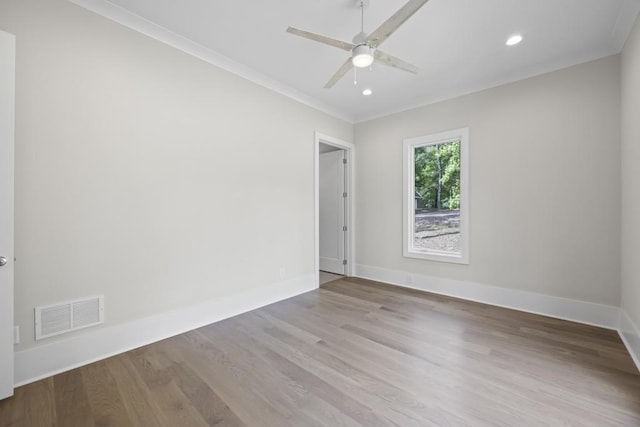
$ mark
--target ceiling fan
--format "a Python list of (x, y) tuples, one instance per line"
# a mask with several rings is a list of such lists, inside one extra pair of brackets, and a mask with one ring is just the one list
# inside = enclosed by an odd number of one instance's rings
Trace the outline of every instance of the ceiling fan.
[(375, 61), (382, 64), (416, 74), (419, 70), (415, 66), (379, 50), (379, 46), (408, 19), (422, 7), (429, 0), (410, 0), (368, 36), (364, 31), (364, 9), (369, 0), (357, 0), (358, 5), (361, 9), (361, 32), (354, 37), (352, 43), (347, 42), (292, 27), (288, 27), (286, 31), (292, 34), (342, 49), (351, 53), (351, 55), (335, 74), (331, 78), (324, 87), (329, 89), (353, 67), (360, 68), (367, 68)]

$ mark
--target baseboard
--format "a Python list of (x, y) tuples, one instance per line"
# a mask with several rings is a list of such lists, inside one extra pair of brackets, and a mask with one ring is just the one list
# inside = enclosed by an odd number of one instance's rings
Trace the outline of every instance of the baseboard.
[(623, 342), (627, 348), (639, 371), (640, 371), (640, 329), (633, 321), (626, 312), (625, 310), (621, 309), (620, 312), (620, 322), (619, 333)]
[(122, 324), (104, 327), (73, 336), (67, 339), (23, 350), (15, 353), (15, 387), (41, 379), (145, 345), (237, 315), (307, 292), (317, 288), (313, 275), (311, 274), (269, 286), (265, 286), (241, 293)]
[(358, 265), (356, 270), (358, 277), (369, 279), (405, 287), (503, 307), (601, 327), (609, 329), (618, 330), (619, 325), (620, 311), (618, 307), (564, 298), (531, 292), (445, 278), (428, 276), (364, 265)]

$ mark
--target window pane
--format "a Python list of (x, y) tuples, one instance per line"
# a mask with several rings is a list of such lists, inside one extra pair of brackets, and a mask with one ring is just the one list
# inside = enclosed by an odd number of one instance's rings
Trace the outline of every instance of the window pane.
[(460, 234), (460, 140), (414, 147), (415, 194), (413, 242), (413, 250), (443, 252), (453, 255), (461, 255)]

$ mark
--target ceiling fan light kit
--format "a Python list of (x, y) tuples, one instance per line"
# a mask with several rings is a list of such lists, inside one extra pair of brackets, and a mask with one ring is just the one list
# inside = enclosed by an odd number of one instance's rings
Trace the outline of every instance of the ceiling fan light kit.
[(289, 33), (335, 47), (350, 52), (351, 56), (346, 61), (324, 86), (331, 89), (351, 68), (365, 68), (371, 66), (374, 61), (384, 65), (412, 73), (417, 74), (418, 70), (415, 66), (379, 50), (379, 46), (408, 19), (426, 4), (428, 0), (410, 0), (368, 36), (364, 31), (364, 9), (368, 4), (368, 0), (358, 0), (357, 3), (361, 10), (362, 18), (361, 32), (354, 37), (353, 43), (346, 42), (318, 34), (291, 27), (287, 29)]
[(354, 48), (352, 52), (352, 63), (354, 67), (361, 68), (365, 68), (370, 66), (374, 61), (373, 49), (366, 45), (359, 45)]

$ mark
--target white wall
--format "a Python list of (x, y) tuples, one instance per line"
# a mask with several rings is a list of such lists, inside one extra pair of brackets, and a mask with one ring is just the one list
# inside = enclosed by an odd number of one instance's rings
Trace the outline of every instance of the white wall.
[(639, 19), (626, 43), (622, 56), (622, 308), (632, 319), (637, 327), (640, 327), (640, 267), (638, 263), (640, 255), (640, 119), (640, 19)]
[[(3, 0), (0, 4), (0, 28), (17, 35), (16, 218), (16, 322), (22, 327), (22, 341), (18, 351), (33, 347), (33, 306), (104, 293), (107, 327), (280, 282), (280, 266), (286, 269), (284, 280), (314, 274), (313, 165), (314, 131), (352, 141), (352, 126), (235, 76), (62, 0)], [(92, 334), (94, 328), (75, 334)]]
[[(620, 234), (619, 217), (620, 195), (620, 57), (614, 56), (589, 63), (356, 125), (355, 134), (358, 157), (356, 210), (358, 227), (357, 264), (439, 278), (447, 278), (617, 306), (620, 302)], [(402, 258), (402, 139), (461, 128), (470, 128), (470, 262), (469, 266)]]

